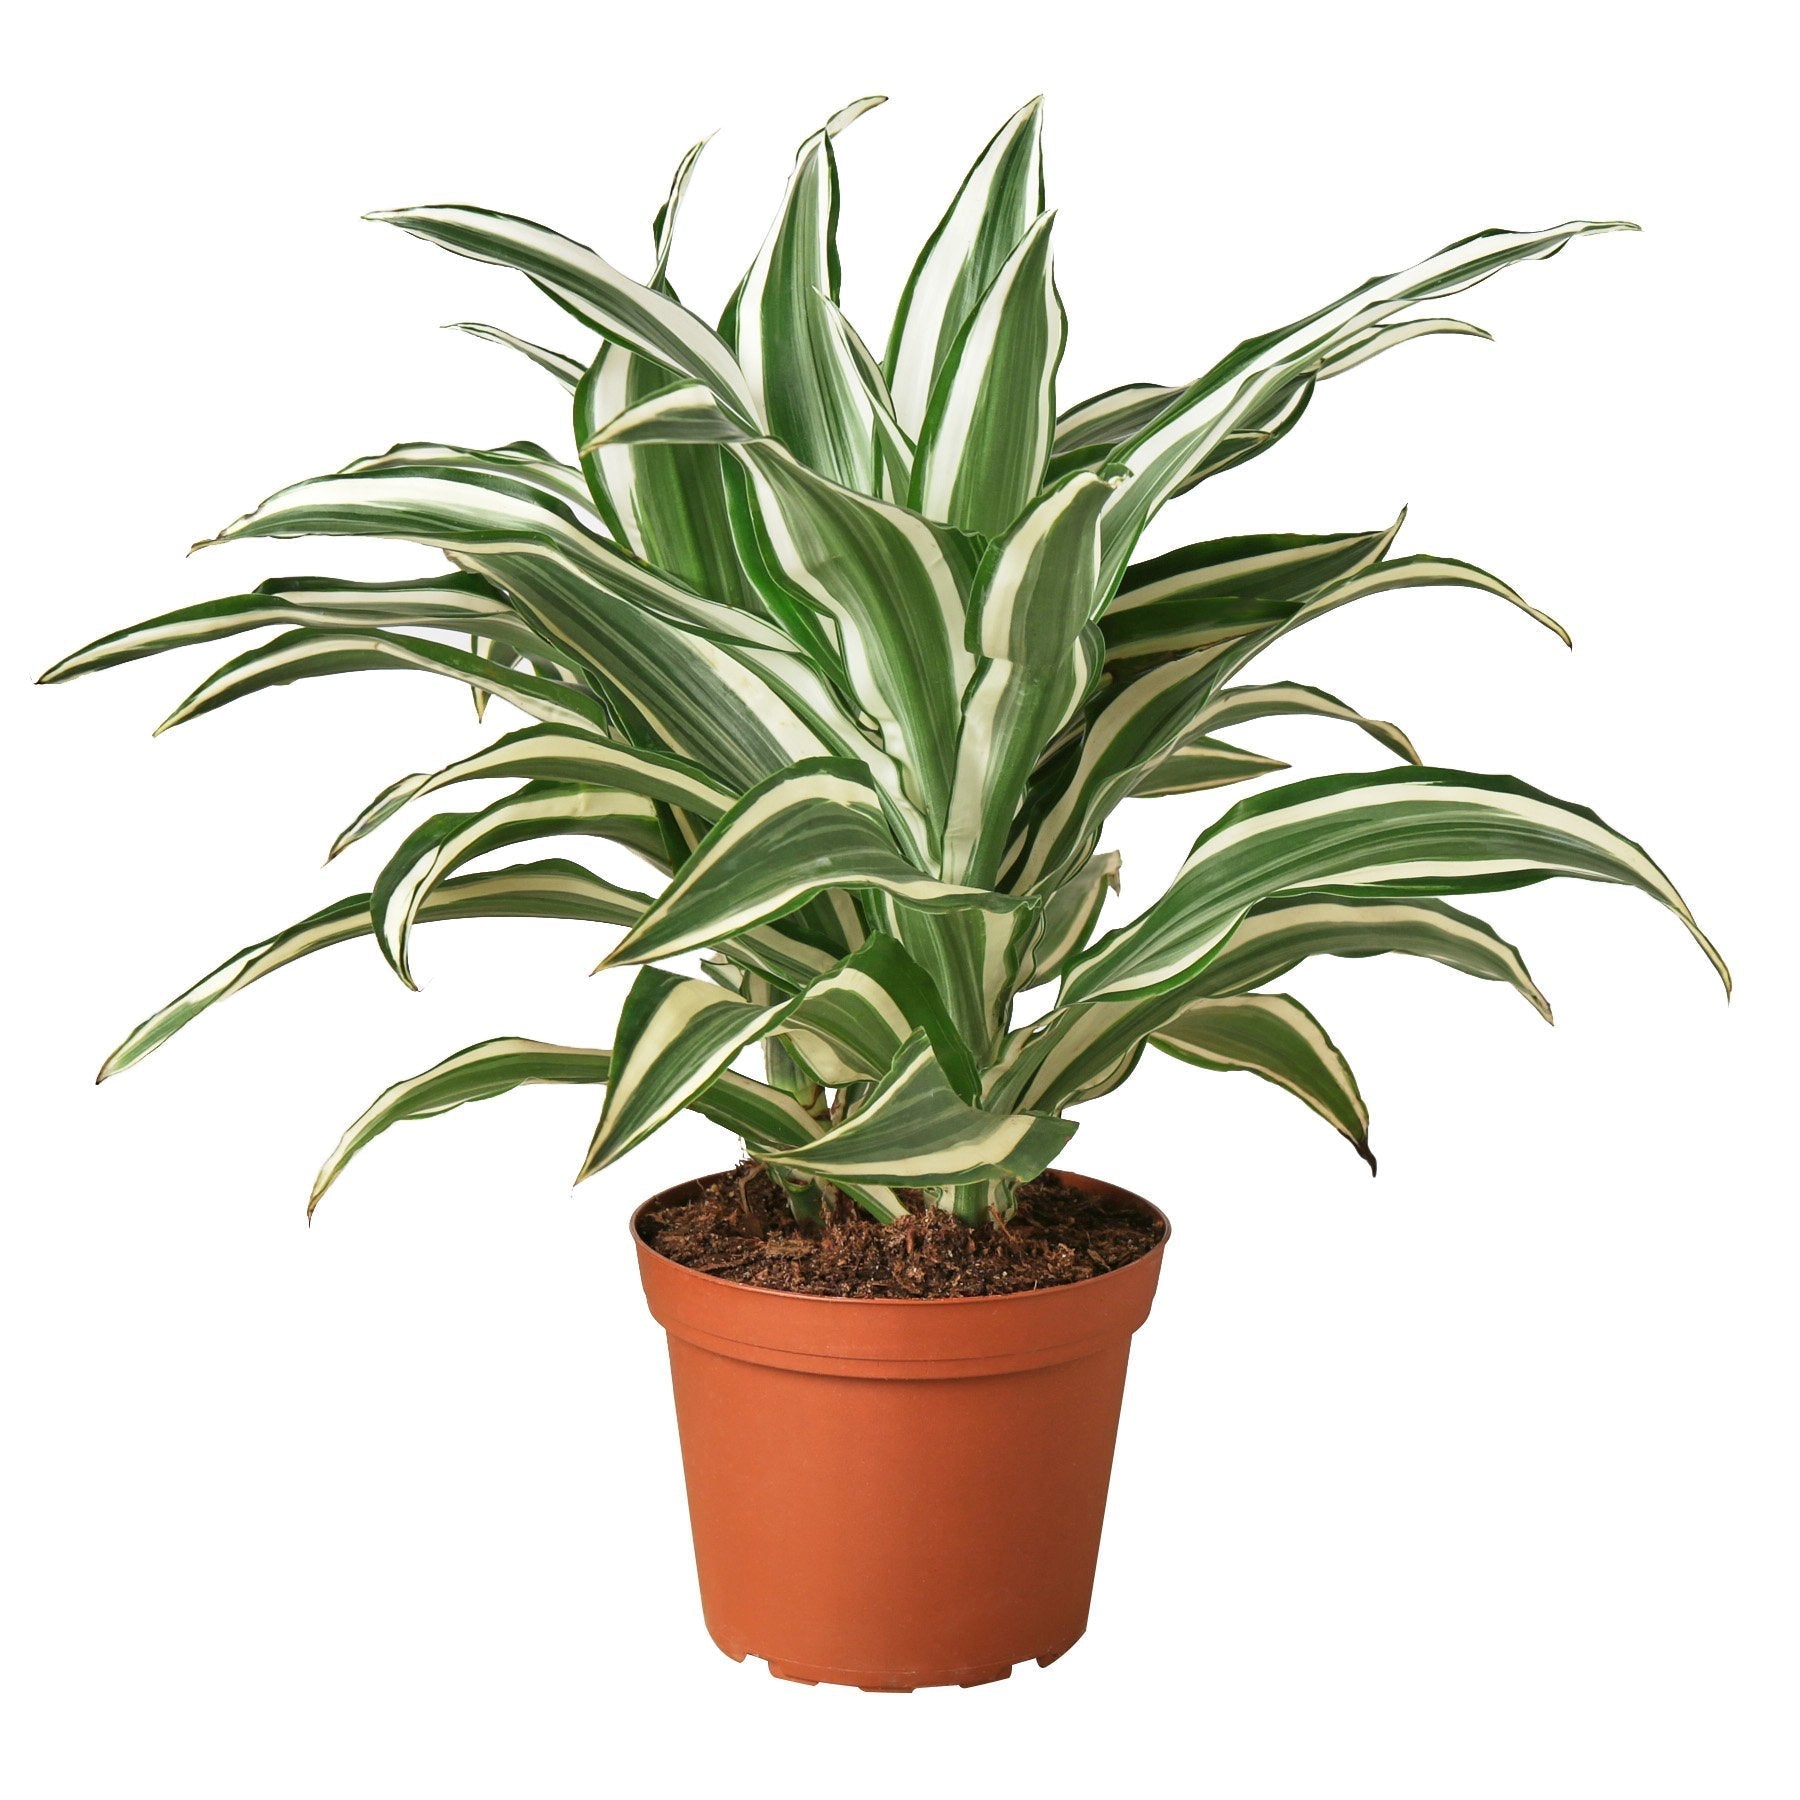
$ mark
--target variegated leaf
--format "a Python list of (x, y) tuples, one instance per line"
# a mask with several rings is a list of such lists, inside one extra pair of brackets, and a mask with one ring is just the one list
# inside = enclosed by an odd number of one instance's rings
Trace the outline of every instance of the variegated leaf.
[(595, 836), (622, 844), (656, 867), (662, 865), (663, 845), (654, 804), (640, 795), (592, 788), (565, 782), (534, 782), (477, 812), (438, 814), (414, 829), (377, 878), (370, 903), (378, 942), (393, 969), (409, 987), (414, 986), (408, 959), (409, 932), (425, 900), (443, 879), (471, 858), (520, 842), (561, 835)]
[(1074, 1122), (1026, 1113), (989, 1112), (968, 1105), (957, 1094), (933, 1054), (925, 1032), (910, 1040), (855, 1114), (796, 1151), (784, 1150), (775, 1156), (784, 1168), (836, 1182), (893, 1187), (935, 1187), (994, 1180), (1025, 1180), (1042, 1172), (1074, 1132)]
[(900, 427), (916, 441), (940, 370), (959, 332), (1044, 204), (1041, 158), (1041, 100), (1033, 100), (1014, 115), (985, 147), (920, 254), (903, 290), (884, 363)]
[(1032, 224), (966, 321), (943, 359), (919, 435), (909, 504), (927, 516), (982, 536), (998, 536), (1018, 517), (1042, 484), (1055, 426), (1054, 391), (1067, 325), (1052, 275), (1049, 241), (1054, 214), (1044, 214)]
[[(553, 859), (451, 878), (432, 891), (419, 907), (419, 920), (519, 917), (579, 920), (614, 925), (630, 925), (649, 902), (644, 895), (620, 888), (574, 863)], [(239, 952), (137, 1026), (107, 1059), (98, 1076), (101, 1081), (137, 1063), (208, 1008), (267, 975), (321, 949), (373, 933), (370, 894), (352, 895)]]
[[(521, 1038), (499, 1038), (479, 1043), (386, 1090), (346, 1131), (316, 1177), (308, 1209), (309, 1215), (352, 1158), (377, 1136), (398, 1122), (438, 1115), (466, 1103), (494, 1097), (533, 1082), (603, 1084), (611, 1074), (612, 1052), (569, 1048)], [(817, 1134), (817, 1124), (785, 1095), (747, 1077), (729, 1072), (718, 1077), (693, 1103), (695, 1110), (745, 1139), (754, 1139), (769, 1154), (788, 1144), (801, 1142)]]

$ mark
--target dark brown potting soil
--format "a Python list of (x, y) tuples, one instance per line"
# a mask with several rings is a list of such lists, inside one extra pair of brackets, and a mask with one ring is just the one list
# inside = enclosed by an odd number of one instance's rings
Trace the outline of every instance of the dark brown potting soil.
[(759, 1164), (747, 1162), (728, 1175), (707, 1178), (644, 1212), (641, 1233), (659, 1253), (684, 1266), (748, 1285), (823, 1296), (871, 1298), (937, 1298), (1001, 1295), (1075, 1282), (1111, 1271), (1147, 1253), (1161, 1237), (1162, 1223), (1141, 1205), (1066, 1186), (1052, 1173), (1020, 1187), (1016, 1215), (1004, 1225), (967, 1226), (941, 1210), (925, 1206), (901, 1221), (884, 1225), (846, 1208), (846, 1216), (811, 1226), (795, 1221), (783, 1192)]

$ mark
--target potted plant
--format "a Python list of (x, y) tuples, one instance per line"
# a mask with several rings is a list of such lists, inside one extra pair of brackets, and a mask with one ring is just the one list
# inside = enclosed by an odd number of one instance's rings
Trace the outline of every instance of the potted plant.
[[(1416, 336), (1479, 328), (1418, 309), (1616, 223), (1479, 233), (1231, 351), (1185, 387), (1129, 384), (1057, 411), (1064, 318), (1052, 277), (1035, 102), (988, 143), (918, 257), (881, 356), (838, 310), (836, 136), (874, 101), (843, 109), (802, 145), (777, 218), (716, 328), (678, 302), (668, 274), (676, 215), (699, 150), (689, 151), (654, 225), (654, 264), (642, 283), (541, 225), (466, 205), (373, 215), (458, 254), (518, 269), (595, 337), (572, 355), (478, 325), (570, 392), (574, 462), (525, 441), (486, 451), (412, 442), (279, 492), (219, 536), (401, 538), (441, 553), (438, 572), (386, 583), (286, 577), (107, 636), (49, 670), (48, 681), (265, 627), (277, 634), (224, 664), (173, 711), (165, 729), (268, 687), (343, 671), (423, 670), (511, 704), (530, 721), (445, 768), (392, 781), (347, 826), (332, 854), (467, 780), (516, 783), (491, 804), (426, 816), (361, 892), (243, 950), (132, 1032), (101, 1073), (128, 1068), (218, 1000), (323, 947), (370, 935), (403, 982), (420, 921), (493, 916), (575, 919), (622, 929), (602, 965), (637, 967), (610, 1049), (499, 1039), (470, 1047), (382, 1094), (325, 1161), (311, 1203), (377, 1133), (533, 1081), (605, 1086), (584, 1178), (690, 1107), (737, 1133), (749, 1162), (640, 1207), (633, 1234), (652, 1311), (668, 1330), (707, 1620), (721, 1647), (795, 1677), (891, 1688), (990, 1679), (1064, 1651), (1084, 1627), (1130, 1335), (1149, 1310), (1167, 1223), (1135, 1196), (1050, 1168), (1075, 1129), (1070, 1110), (1119, 1086), (1149, 1046), (1205, 1069), (1249, 1070), (1293, 1092), (1368, 1157), (1367, 1113), (1348, 1065), (1307, 1009), (1269, 986), (1311, 956), (1424, 956), (1547, 1005), (1513, 946), (1444, 899), (1566, 875), (1638, 887), (1677, 914), (1724, 977), (1726, 969), (1657, 865), (1592, 813), (1508, 778), (1421, 765), (1403, 732), (1313, 688), (1245, 673), (1298, 626), (1361, 597), (1418, 584), (1491, 593), (1563, 635), (1500, 579), (1457, 559), (1394, 550), (1399, 530), (1222, 538), (1134, 561), (1141, 532), (1164, 504), (1285, 437), (1323, 382)], [(1282, 767), (1231, 742), (1237, 727), (1285, 713), (1356, 725), (1397, 764), (1263, 789), (1202, 832), (1169, 889), (1121, 925), (1096, 933), (1120, 866), (1101, 840), (1123, 800), (1227, 786)], [(647, 894), (560, 858), (468, 870), (491, 851), (559, 835), (623, 845), (655, 873)], [(700, 976), (658, 965), (704, 951)], [(761, 1044), (761, 1079), (736, 1066)]]

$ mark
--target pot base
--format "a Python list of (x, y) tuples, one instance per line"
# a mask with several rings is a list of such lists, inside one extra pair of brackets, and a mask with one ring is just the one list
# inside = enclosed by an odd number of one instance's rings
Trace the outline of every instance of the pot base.
[[(928, 1669), (899, 1674), (888, 1671), (858, 1671), (796, 1663), (779, 1659), (764, 1659), (770, 1676), (804, 1685), (829, 1684), (855, 1687), (866, 1692), (912, 1693), (916, 1688), (951, 1686), (971, 1688), (1010, 1678), (1017, 1663), (944, 1670)], [(755, 1652), (734, 1647), (715, 1637), (715, 1645), (732, 1660), (740, 1663)], [(1045, 1668), (1072, 1648), (1076, 1639), (1055, 1650), (1037, 1656), (1033, 1661)]]

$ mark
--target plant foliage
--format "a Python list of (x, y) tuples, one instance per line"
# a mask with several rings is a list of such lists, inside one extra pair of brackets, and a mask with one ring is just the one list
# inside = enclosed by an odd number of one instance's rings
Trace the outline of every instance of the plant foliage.
[[(584, 1177), (626, 1152), (684, 1107), (723, 1123), (772, 1169), (804, 1217), (845, 1197), (883, 1221), (926, 1199), (972, 1222), (999, 1214), (1072, 1135), (1068, 1109), (1116, 1088), (1150, 1046), (1204, 1069), (1248, 1070), (1290, 1090), (1368, 1156), (1368, 1115), (1347, 1062), (1306, 1007), (1266, 988), (1310, 956), (1422, 955), (1546, 1005), (1513, 947), (1444, 899), (1564, 875), (1637, 887), (1670, 908), (1725, 971), (1662, 871), (1592, 813), (1510, 779), (1421, 765), (1405, 733), (1307, 685), (1247, 677), (1248, 666), (1310, 620), (1363, 597), (1415, 585), (1490, 593), (1560, 632), (1494, 575), (1449, 557), (1394, 552), (1398, 529), (1217, 539), (1134, 561), (1141, 533), (1166, 503), (1281, 440), (1323, 382), (1417, 336), (1479, 328), (1419, 310), (1616, 222), (1478, 233), (1229, 351), (1184, 387), (1131, 383), (1057, 411), (1065, 319), (1053, 277), (1036, 102), (1011, 118), (983, 150), (914, 264), (881, 356), (839, 310), (837, 136), (874, 103), (850, 105), (802, 144), (773, 226), (715, 327), (679, 302), (668, 275), (677, 216), (699, 146), (680, 162), (641, 282), (541, 224), (469, 206), (430, 206), (372, 216), (447, 250), (521, 272), (590, 335), (569, 354), (472, 324), (569, 391), (573, 461), (523, 441), (485, 450), (412, 442), (277, 493), (213, 541), (327, 535), (403, 539), (440, 553), (440, 571), (397, 583), (286, 577), (111, 634), (55, 666), (45, 681), (259, 629), (275, 634), (222, 665), (170, 714), (171, 726), (263, 689), (341, 671), (418, 671), (449, 678), (531, 721), (444, 769), (391, 782), (346, 827), (333, 854), (470, 779), (512, 783), (498, 801), (427, 815), (401, 838), (369, 889), (242, 951), (135, 1030), (102, 1071), (126, 1068), (224, 996), (325, 946), (369, 935), (403, 981), (421, 920), (499, 916), (575, 919), (622, 929), (605, 963), (638, 967), (609, 1050), (505, 1039), (473, 1046), (381, 1095), (321, 1170), (313, 1202), (355, 1152), (386, 1127), (541, 1080), (605, 1085)], [(1101, 839), (1123, 800), (1228, 786), (1282, 767), (1221, 735), (1283, 713), (1337, 720), (1365, 731), (1398, 765), (1273, 787), (1233, 806), (1198, 838), (1170, 888), (1134, 918), (1096, 937), (1120, 864)], [(523, 841), (573, 835), (621, 844), (648, 867), (641, 893), (560, 858), (461, 871)], [(1054, 982), (1049, 1009), (1015, 1025), (1018, 996)], [(704, 978), (657, 965), (704, 949)], [(762, 1044), (763, 1080), (735, 1067)]]

